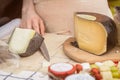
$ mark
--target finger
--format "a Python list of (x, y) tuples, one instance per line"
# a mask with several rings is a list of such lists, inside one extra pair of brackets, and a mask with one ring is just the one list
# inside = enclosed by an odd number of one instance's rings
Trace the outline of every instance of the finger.
[(23, 27), (27, 24), (24, 22), (22, 20), (19, 26), (21, 28), (25, 28)]
[(39, 25), (38, 21), (33, 21), (33, 28), (36, 32), (40, 34)]
[(40, 31), (41, 35), (44, 35), (45, 33), (45, 26), (43, 21), (41, 19), (40, 21)]
[(27, 24), (28, 25), (23, 26), (29, 29), (32, 29), (32, 21), (27, 21), (26, 25)]
[(31, 29), (32, 28), (31, 23), (32, 25), (31, 21), (21, 21), (20, 26), (22, 28), (26, 28)]

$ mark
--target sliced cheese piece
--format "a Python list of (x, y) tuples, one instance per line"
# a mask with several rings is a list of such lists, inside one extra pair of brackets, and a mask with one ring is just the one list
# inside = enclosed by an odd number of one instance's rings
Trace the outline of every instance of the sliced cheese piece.
[(32, 54), (38, 50), (43, 40), (43, 38), (33, 30), (32, 29), (28, 29), (16, 28), (11, 36), (10, 40), (9, 41), (9, 50), (13, 53), (19, 54), (21, 56), (28, 56)]
[(100, 65), (102, 66), (99, 66), (100, 71), (103, 72), (110, 71), (110, 67), (105, 65)]
[(79, 12), (81, 13), (76, 13), (75, 16), (75, 37), (78, 44), (79, 48), (88, 52), (98, 55), (100, 55), (106, 52), (114, 47), (117, 43), (117, 32), (115, 23), (108, 17), (107, 16), (95, 13)]
[(105, 72), (101, 72), (102, 78), (102, 80), (113, 80), (112, 73), (109, 71)]
[(100, 62), (96, 62), (94, 63), (98, 66), (102, 66), (104, 64)]
[(104, 61), (103, 64), (104, 65), (108, 66), (109, 67), (115, 66), (115, 63), (111, 60), (106, 60), (108, 61)]
[(120, 61), (119, 61), (117, 66), (120, 72)]

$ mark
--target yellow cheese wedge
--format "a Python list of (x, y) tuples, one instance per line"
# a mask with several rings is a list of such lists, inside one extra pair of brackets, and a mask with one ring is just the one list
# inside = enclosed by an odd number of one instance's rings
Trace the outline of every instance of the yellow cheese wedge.
[(116, 26), (112, 20), (108, 17), (107, 16), (95, 13), (79, 12), (81, 13), (76, 13), (75, 16), (75, 37), (78, 44), (79, 48), (88, 52), (98, 55), (100, 55), (106, 52), (114, 47), (117, 43), (117, 35)]

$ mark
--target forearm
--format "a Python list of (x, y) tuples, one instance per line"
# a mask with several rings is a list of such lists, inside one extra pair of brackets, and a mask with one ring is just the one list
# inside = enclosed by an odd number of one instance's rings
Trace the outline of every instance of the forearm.
[(27, 11), (31, 11), (35, 10), (34, 7), (33, 0), (23, 0), (23, 1), (22, 13), (23, 13)]
[(37, 32), (43, 35), (44, 35), (44, 32), (45, 30), (43, 21), (38, 14), (37, 14), (35, 9), (33, 0), (23, 0), (22, 14), (21, 22), (20, 27), (23, 28), (33, 29)]

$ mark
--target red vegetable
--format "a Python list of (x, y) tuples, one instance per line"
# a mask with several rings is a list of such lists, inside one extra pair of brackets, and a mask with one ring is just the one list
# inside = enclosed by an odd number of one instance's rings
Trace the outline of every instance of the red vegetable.
[(116, 61), (112, 61), (117, 65), (119, 61), (118, 60), (114, 60)]
[(100, 74), (100, 72), (98, 68), (93, 68), (92, 67), (91, 72), (93, 75), (98, 74)]
[(77, 73), (78, 73), (83, 70), (82, 66), (80, 64), (76, 64), (76, 69)]
[(94, 77), (95, 75), (96, 80), (101, 80), (102, 78), (103, 77), (99, 74), (95, 74)]

